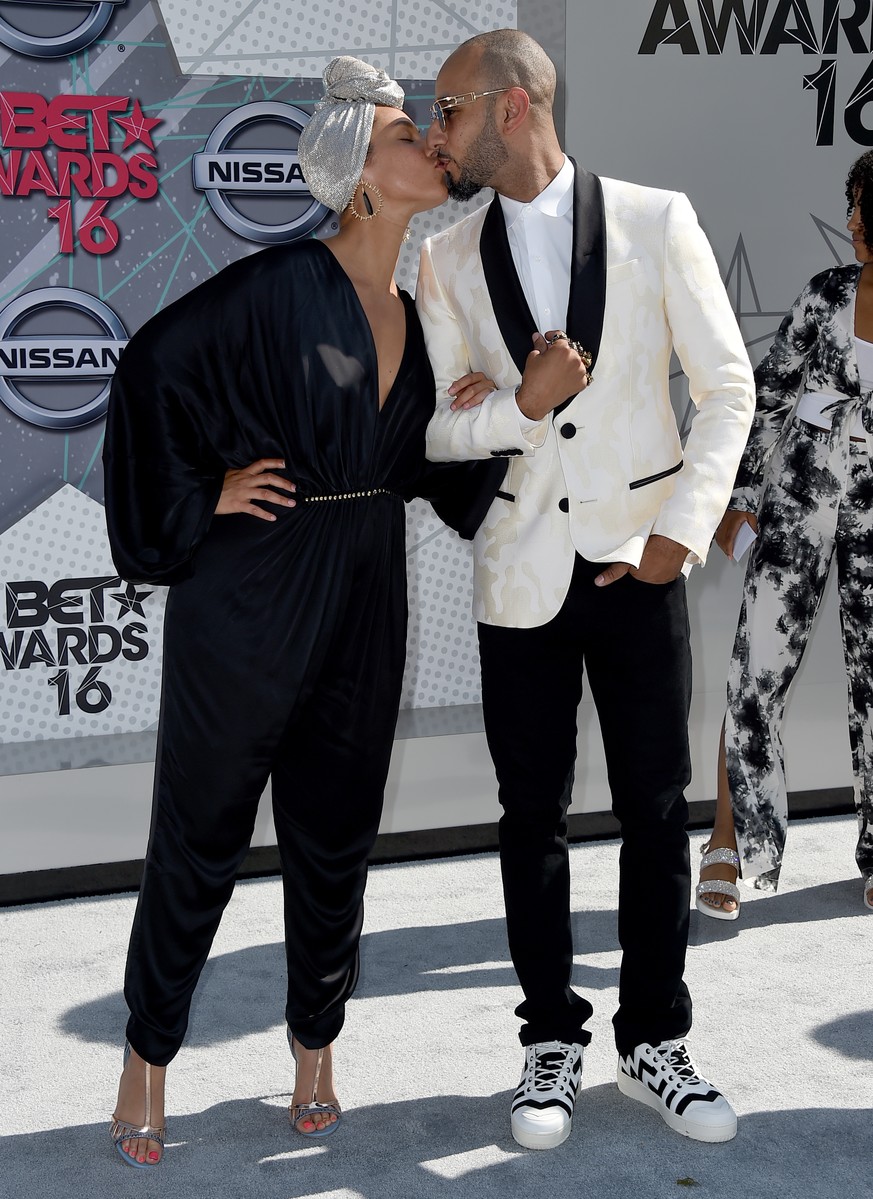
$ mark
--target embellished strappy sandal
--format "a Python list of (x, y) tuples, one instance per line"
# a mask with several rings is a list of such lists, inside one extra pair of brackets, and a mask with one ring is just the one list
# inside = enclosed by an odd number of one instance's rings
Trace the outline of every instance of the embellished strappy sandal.
[[(318, 1050), (315, 1074), (312, 1089), (312, 1101), (289, 1105), (289, 1121), (299, 1134), (308, 1137), (324, 1137), (333, 1133), (340, 1124), (342, 1114), (339, 1102), (323, 1103), (316, 1100), (323, 1059), (324, 1048)], [(327, 1123), (319, 1130), (316, 1126), (316, 1120), (325, 1118), (334, 1115), (336, 1119)], [(288, 1041), (296, 1064), (298, 1061), (290, 1030), (288, 1030)], [(310, 1130), (301, 1126), (307, 1120), (313, 1125)]]
[[(145, 1116), (144, 1125), (137, 1127), (112, 1115), (110, 1127), (110, 1136), (119, 1154), (126, 1163), (134, 1167), (151, 1169), (156, 1167), (163, 1158), (166, 1136), (166, 1124), (156, 1128), (150, 1125), (152, 1092), (151, 1083), (151, 1064), (145, 1062)], [(161, 1145), (162, 1157), (157, 1161), (139, 1161), (124, 1150), (123, 1142), (137, 1139), (146, 1139)], [(130, 1054), (130, 1045), (126, 1042), (124, 1051), (123, 1064), (126, 1065)]]
[[(738, 918), (740, 910), (740, 891), (735, 884), (717, 878), (698, 882), (696, 890), (696, 907), (702, 914), (715, 919), (732, 921)], [(703, 855), (700, 868), (702, 870), (710, 866), (723, 863), (733, 867), (739, 876), (740, 860), (736, 851), (725, 847), (708, 851), (708, 845), (704, 845), (702, 849)], [(715, 907), (703, 900), (702, 896), (707, 894), (721, 895), (733, 899), (738, 906), (732, 911), (725, 911), (723, 907)]]

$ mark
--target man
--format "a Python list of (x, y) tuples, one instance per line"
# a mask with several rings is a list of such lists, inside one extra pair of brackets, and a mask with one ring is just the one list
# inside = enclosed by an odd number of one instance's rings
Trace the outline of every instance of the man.
[[(456, 526), (473, 536), (485, 723), (502, 805), (500, 847), (510, 949), (522, 989), (524, 1071), (512, 1107), (512, 1135), (527, 1148), (550, 1148), (569, 1136), (591, 1005), (569, 988), (572, 965), (566, 813), (571, 799), (583, 663), (602, 729), (613, 803), (622, 831), (618, 926), (623, 954), (615, 1031), (621, 1092), (657, 1109), (671, 1128), (699, 1140), (724, 1141), (736, 1135), (736, 1117), (727, 1100), (697, 1073), (681, 1040), (691, 1027), (691, 1002), (683, 977), (689, 914), (689, 864), (684, 789), (691, 777), (687, 729), (691, 671), (684, 575), (705, 556), (729, 495), (754, 408), (751, 368), (709, 245), (685, 196), (598, 178), (570, 163), (559, 145), (552, 118), (556, 72), (541, 46), (515, 29), (478, 35), (454, 51), (439, 73), (429, 140), (453, 197), (467, 200), (485, 185), (496, 189), (495, 201), (423, 245), (417, 300), (437, 383), (437, 408), (428, 430), (428, 456), (436, 461), (483, 458), (481, 488)], [(672, 348), (684, 367), (697, 410), (684, 454), (670, 402), (668, 375)], [(449, 387), (466, 372), (482, 372), (498, 385), (479, 407), (467, 386)]]

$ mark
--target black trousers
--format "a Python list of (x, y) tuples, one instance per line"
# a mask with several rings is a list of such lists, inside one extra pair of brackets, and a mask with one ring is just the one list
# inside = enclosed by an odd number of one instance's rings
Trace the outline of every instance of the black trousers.
[[(356, 984), (368, 856), (378, 831), (399, 703), (405, 656), (406, 592), (402, 510), (398, 500), (395, 536), (388, 539), (380, 521), (357, 512), (356, 561), (335, 570), (303, 575), (317, 600), (294, 607), (286, 603), (278, 616), (250, 585), (247, 590), (226, 566), (225, 545), (203, 547), (195, 577), (170, 589), (166, 613), (162, 708), (150, 839), (129, 948), (124, 991), (130, 1012), (127, 1039), (144, 1060), (163, 1066), (175, 1056), (184, 1038), (193, 993), (252, 836), (260, 796), (270, 777), (284, 888), (288, 986), (284, 1017), (295, 1037), (309, 1049), (330, 1044), (342, 1027), (346, 1003)], [(217, 618), (219, 602), (224, 612), (236, 605), (243, 615)]]
[(522, 629), (479, 625), (485, 728), (497, 776), (503, 813), (498, 830), (510, 952), (525, 997), (516, 1014), (525, 1021), (520, 1034), (523, 1044), (555, 1039), (587, 1045), (591, 1034), (583, 1027), (594, 1009), (570, 988), (573, 957), (569, 902), (570, 882), (566, 832), (577, 748), (577, 709), (582, 696), (583, 665), (601, 726), (614, 812), (621, 825), (618, 931), (622, 952), (618, 1011), (613, 1020), (618, 1051), (625, 1054), (637, 1044), (685, 1035), (691, 1025), (691, 1000), (683, 979), (689, 920), (690, 872), (684, 791), (691, 776), (687, 726), (690, 703), (691, 661), (684, 577), (664, 586), (644, 583), (629, 575), (602, 589), (592, 582), (603, 567), (577, 557), (569, 593), (557, 617), (541, 627)]

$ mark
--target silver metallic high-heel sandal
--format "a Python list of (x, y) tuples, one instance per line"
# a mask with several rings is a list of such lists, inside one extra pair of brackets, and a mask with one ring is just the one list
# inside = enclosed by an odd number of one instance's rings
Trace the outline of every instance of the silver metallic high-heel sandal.
[[(145, 1118), (143, 1126), (137, 1127), (119, 1119), (113, 1113), (110, 1126), (110, 1135), (117, 1151), (126, 1163), (137, 1168), (155, 1168), (163, 1159), (166, 1136), (166, 1124), (156, 1128), (150, 1125), (151, 1113), (151, 1064), (145, 1062)], [(137, 1139), (145, 1139), (153, 1141), (161, 1146), (162, 1157), (156, 1161), (139, 1161), (123, 1149), (122, 1142)], [(126, 1066), (130, 1053), (130, 1045), (126, 1041), (124, 1050), (123, 1063)]]
[(866, 908), (873, 910), (873, 874), (864, 877), (863, 882), (863, 902)]
[[(740, 910), (740, 891), (736, 885), (725, 880), (716, 879), (698, 882), (696, 890), (696, 907), (703, 914), (715, 919), (732, 921), (738, 918)], [(733, 867), (739, 876), (740, 860), (736, 851), (725, 847), (708, 851), (708, 843), (701, 848), (703, 855), (700, 866), (701, 870), (716, 864), (724, 863)], [(704, 894), (713, 894), (722, 895), (734, 900), (738, 906), (732, 911), (726, 911), (721, 907), (715, 907), (701, 899)]]
[[(323, 1048), (318, 1050), (315, 1074), (312, 1089), (312, 1101), (289, 1105), (289, 1121), (300, 1134), (309, 1137), (324, 1137), (333, 1133), (339, 1126), (342, 1116), (339, 1102), (323, 1103), (316, 1100), (324, 1052)], [(316, 1126), (316, 1120), (333, 1115), (337, 1118), (327, 1123), (320, 1130)], [(296, 1064), (298, 1061), (290, 1029), (287, 1034), (292, 1055)], [(312, 1123), (312, 1129), (306, 1129), (300, 1126), (306, 1119)]]

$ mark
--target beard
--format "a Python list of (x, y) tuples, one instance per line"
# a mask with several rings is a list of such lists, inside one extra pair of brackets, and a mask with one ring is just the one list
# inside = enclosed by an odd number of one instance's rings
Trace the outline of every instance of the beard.
[(490, 127), (486, 125), (471, 144), (464, 163), (459, 165), (459, 174), (456, 180), (446, 171), (445, 182), (450, 197), (457, 201), (466, 201), (472, 199), (483, 187), (490, 186), (492, 180), (499, 169), (507, 160), (509, 156), (504, 143)]

